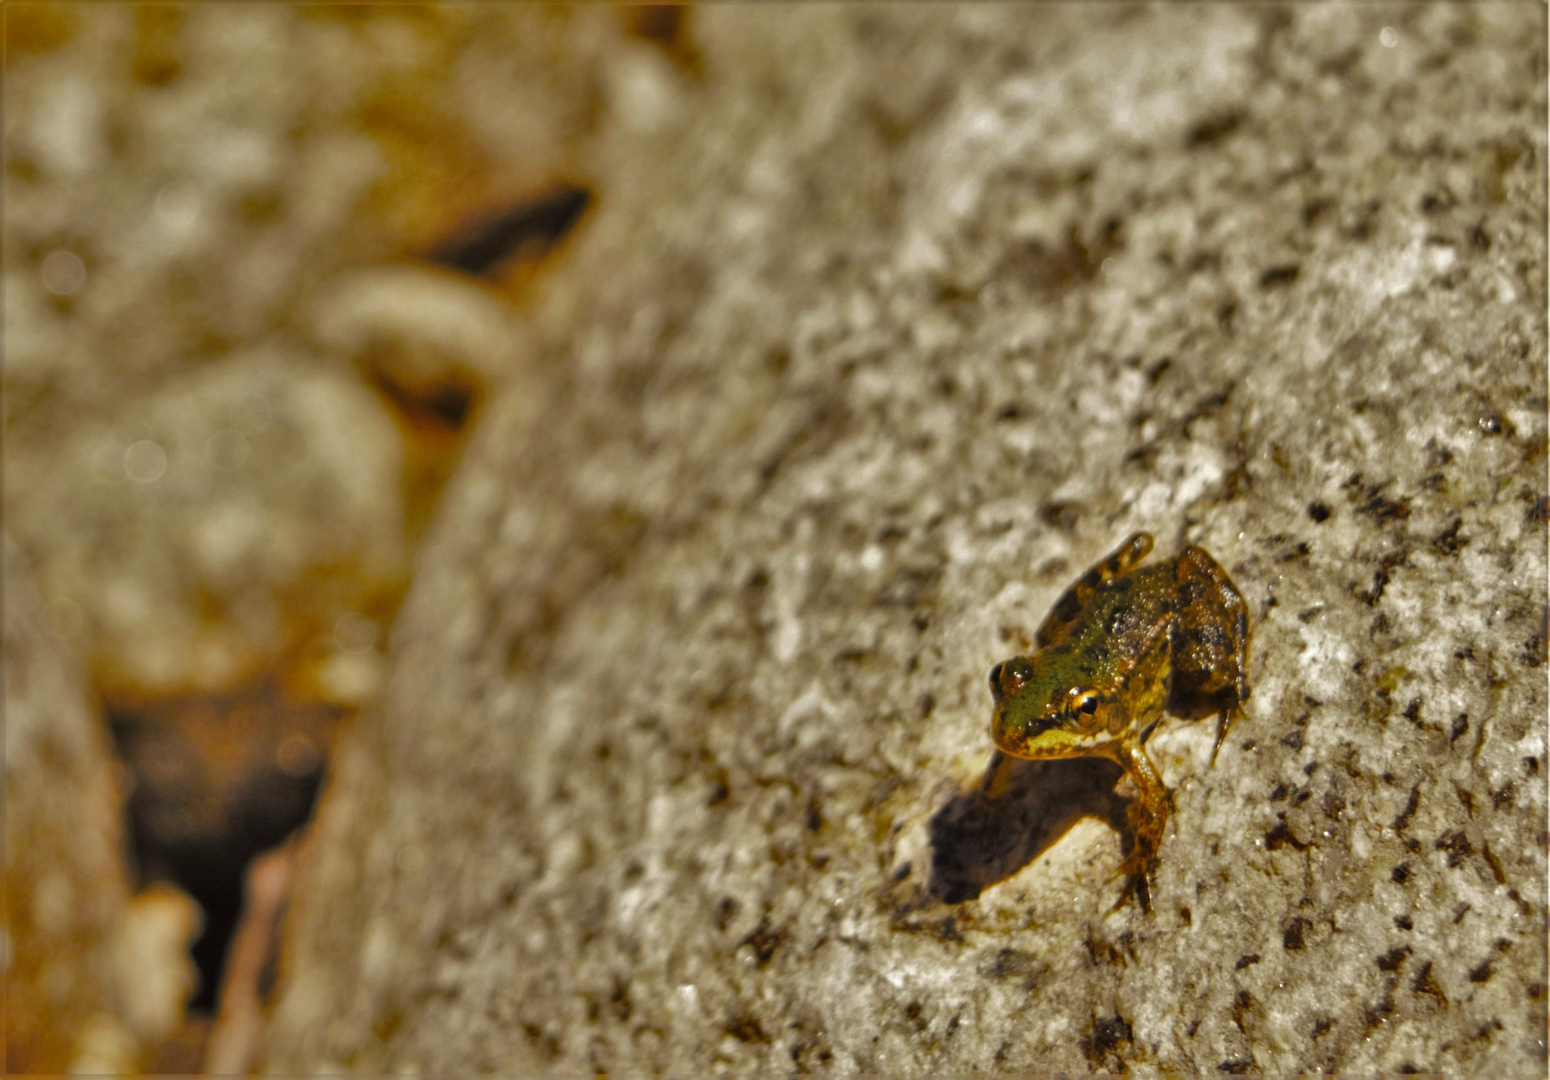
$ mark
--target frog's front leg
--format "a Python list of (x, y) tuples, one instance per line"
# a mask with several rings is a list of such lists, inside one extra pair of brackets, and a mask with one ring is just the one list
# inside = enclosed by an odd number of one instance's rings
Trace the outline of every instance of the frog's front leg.
[(1113, 744), (1109, 754), (1126, 770), (1138, 788), (1138, 794), (1127, 807), (1127, 818), (1134, 845), (1119, 869), (1127, 877), (1127, 885), (1120, 902), (1134, 889), (1144, 909), (1150, 910), (1149, 887), (1158, 862), (1158, 856), (1172, 807), (1172, 796), (1137, 736)]
[(1036, 644), (1041, 649), (1056, 640), (1080, 615), (1093, 593), (1106, 582), (1118, 577), (1135, 566), (1149, 553), (1153, 546), (1153, 536), (1144, 532), (1136, 532), (1114, 551), (1089, 569), (1059, 597), (1036, 633)]

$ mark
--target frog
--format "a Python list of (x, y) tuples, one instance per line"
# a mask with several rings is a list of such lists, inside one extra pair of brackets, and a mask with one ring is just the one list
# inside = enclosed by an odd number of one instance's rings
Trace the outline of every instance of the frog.
[(1173, 807), (1173, 798), (1145, 745), (1165, 713), (1190, 722), (1217, 715), (1217, 730), (1210, 763), (1214, 768), (1221, 746), (1250, 693), (1247, 678), (1249, 636), (1246, 601), (1223, 568), (1201, 546), (1185, 545), (1174, 557), (1141, 565), (1155, 544), (1152, 535), (1138, 531), (1081, 576), (1058, 599), (1036, 633), (1034, 651), (997, 663), (988, 678), (994, 701), (991, 737), (1002, 758), (1041, 760), (1101, 756), (1119, 764), (1138, 791), (1125, 809), (1133, 844), (1118, 869), (1127, 881), (1116, 907), (1133, 893), (1147, 911), (1164, 835)]

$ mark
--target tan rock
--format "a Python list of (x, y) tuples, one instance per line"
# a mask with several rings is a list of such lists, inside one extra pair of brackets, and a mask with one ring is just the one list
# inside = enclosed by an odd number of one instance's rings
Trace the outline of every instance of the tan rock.
[[(52, 635), (27, 564), (8, 536), (4, 538), (5, 867), (6, 1059), (9, 1073), (59, 1073), (80, 1062), (133, 1067), (142, 1048), (122, 995), (116, 960), (123, 938), (121, 929), (131, 909), (120, 804), (105, 730), (90, 707), (78, 658)], [(155, 976), (155, 968), (136, 972), (141, 979)], [(172, 1006), (181, 1015), (181, 997)]]
[[(387, 1071), (1294, 1072), (1428, 1071), (1537, 1077), (1545, 1071), (1545, 607), (1544, 58), (1540, 16), (1529, 8), (1437, 6), (1417, 8), (707, 8), (696, 25), (705, 78), (673, 140), (619, 135), (611, 194), (541, 311), (556, 383), (540, 423), (529, 401), (497, 400), (453, 485), (397, 629), (381, 715), (355, 732), (324, 804), (297, 899), (269, 1069)], [(972, 793), (989, 755), (986, 670), (1017, 647), (1068, 581), (1135, 527), (1207, 546), (1247, 595), (1254, 630), (1248, 715), (1210, 769), (1211, 725), (1164, 724), (1152, 744), (1176, 803), (1150, 913), (1115, 903), (1121, 840), (1106, 825), (1114, 776), (1081, 761), (1043, 771), (987, 816)]]

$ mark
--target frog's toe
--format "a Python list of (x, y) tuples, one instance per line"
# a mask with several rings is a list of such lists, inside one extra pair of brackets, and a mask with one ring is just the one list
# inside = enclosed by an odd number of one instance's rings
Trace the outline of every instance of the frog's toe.
[(1211, 767), (1215, 766), (1220, 749), (1233, 723), (1241, 717), (1242, 713), (1241, 700), (1223, 709), (1219, 715), (1218, 722), (1218, 729), (1211, 760)]
[(1156, 860), (1151, 860), (1145, 864), (1132, 864), (1133, 860), (1127, 859), (1115, 876), (1124, 878), (1124, 883), (1116, 902), (1109, 908), (1109, 914), (1118, 911), (1133, 896), (1143, 912), (1148, 913), (1152, 910), (1150, 893), (1155, 882)]

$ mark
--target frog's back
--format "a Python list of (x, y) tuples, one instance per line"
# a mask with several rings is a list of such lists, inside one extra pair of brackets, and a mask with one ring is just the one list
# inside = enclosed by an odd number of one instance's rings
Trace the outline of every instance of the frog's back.
[(1159, 631), (1166, 633), (1175, 608), (1173, 559), (1139, 568), (1099, 585), (1082, 606), (1081, 612), (1049, 643), (1046, 652), (1071, 656), (1093, 686), (1122, 680), (1130, 665)]

